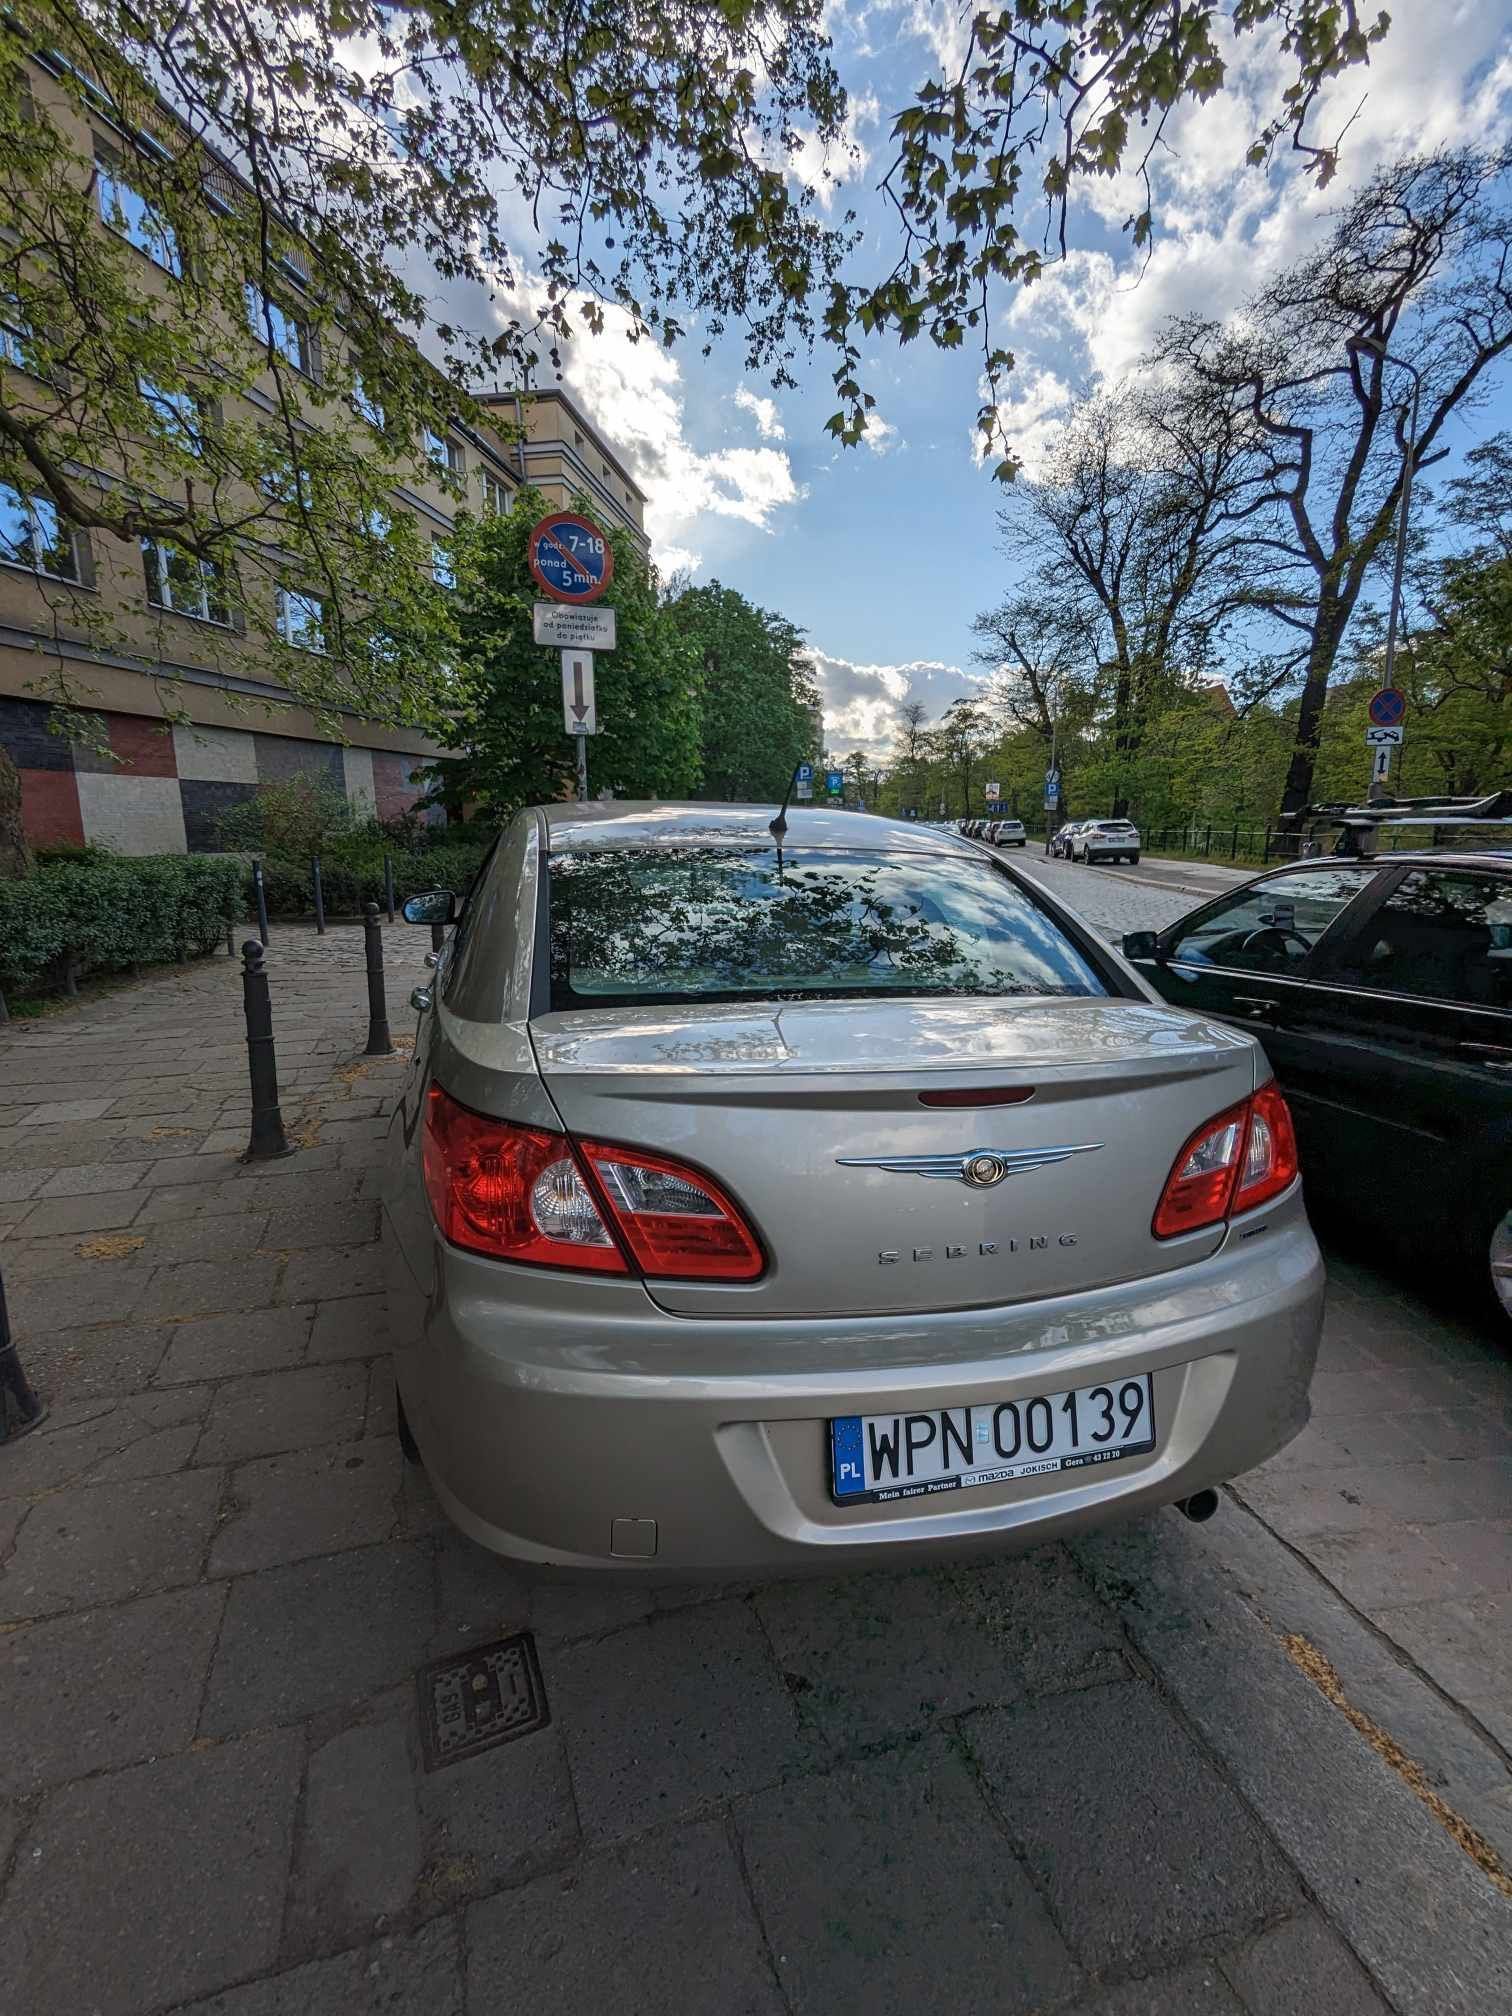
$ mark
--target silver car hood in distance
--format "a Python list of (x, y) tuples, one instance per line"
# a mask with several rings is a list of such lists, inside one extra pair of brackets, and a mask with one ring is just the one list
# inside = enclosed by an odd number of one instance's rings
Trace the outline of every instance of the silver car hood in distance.
[[(854, 1315), (982, 1306), (1064, 1293), (1158, 1273), (1211, 1252), (1222, 1233), (1158, 1243), (1149, 1222), (1178, 1149), (1203, 1122), (1254, 1089), (1259, 1051), (1246, 1035), (1159, 1005), (1107, 999), (848, 1000), (580, 1011), (546, 1015), (529, 1026), (544, 1084), (565, 1126), (585, 1136), (658, 1149), (710, 1170), (741, 1204), (771, 1257), (766, 1276), (748, 1286), (654, 1283), (654, 1299), (675, 1314)], [(990, 1153), (1018, 1159), (1023, 1171), (998, 1184), (924, 1180), (883, 1166), (888, 1160)], [(1034, 1091), (1022, 1105), (921, 1106), (920, 1092), (971, 1087)], [(1097, 1151), (1045, 1160), (1029, 1153), (1070, 1144), (1097, 1144)]]

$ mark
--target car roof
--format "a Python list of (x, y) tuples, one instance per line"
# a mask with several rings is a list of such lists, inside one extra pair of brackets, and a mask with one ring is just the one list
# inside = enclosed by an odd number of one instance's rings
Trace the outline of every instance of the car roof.
[[(718, 844), (730, 846), (771, 847), (775, 841), (770, 829), (779, 809), (777, 803), (758, 805), (630, 801), (580, 803), (565, 801), (533, 807), (545, 826), (548, 852), (582, 852)], [(806, 803), (788, 805), (784, 846), (834, 850), (958, 854), (980, 860), (980, 854), (954, 834), (924, 824)]]
[(1364, 866), (1380, 869), (1408, 866), (1512, 867), (1512, 849), (1471, 849), (1447, 847), (1442, 849), (1387, 850), (1368, 856), (1325, 854), (1294, 861), (1278, 861), (1256, 872), (1256, 877), (1334, 866)]

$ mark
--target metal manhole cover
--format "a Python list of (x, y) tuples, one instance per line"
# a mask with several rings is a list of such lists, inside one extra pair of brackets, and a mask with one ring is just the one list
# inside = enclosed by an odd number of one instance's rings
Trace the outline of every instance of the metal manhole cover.
[(495, 1745), (543, 1729), (551, 1719), (532, 1635), (523, 1633), (494, 1644), (433, 1662), (418, 1675), (420, 1722), (425, 1768), (429, 1771), (473, 1755)]

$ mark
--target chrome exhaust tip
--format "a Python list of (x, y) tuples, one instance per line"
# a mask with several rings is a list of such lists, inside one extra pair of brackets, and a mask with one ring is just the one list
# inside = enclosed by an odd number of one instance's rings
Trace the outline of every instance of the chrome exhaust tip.
[(1219, 1506), (1219, 1496), (1216, 1489), (1209, 1487), (1177, 1501), (1177, 1507), (1185, 1517), (1195, 1523), (1203, 1523), (1212, 1518)]

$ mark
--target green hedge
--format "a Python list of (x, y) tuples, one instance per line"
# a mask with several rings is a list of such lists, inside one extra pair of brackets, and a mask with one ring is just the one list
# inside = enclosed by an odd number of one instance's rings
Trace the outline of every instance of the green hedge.
[(25, 879), (0, 881), (0, 986), (23, 994), (56, 991), (72, 974), (78, 978), (120, 971), (141, 964), (175, 962), (213, 950), (224, 935), (226, 919), (242, 914), (242, 862), (220, 856), (122, 857), (42, 866)]
[[(449, 887), (462, 896), (484, 858), (494, 836), (490, 834), (473, 841), (434, 845), (414, 854), (391, 853), (397, 901), (429, 888)], [(321, 857), (323, 903), (328, 916), (356, 916), (369, 900), (383, 905), (385, 898), (382, 852), (363, 857)], [(310, 862), (269, 856), (263, 858), (264, 888), (271, 917), (301, 917), (313, 914), (313, 880)], [(249, 907), (255, 904), (249, 866), (244, 897)]]

